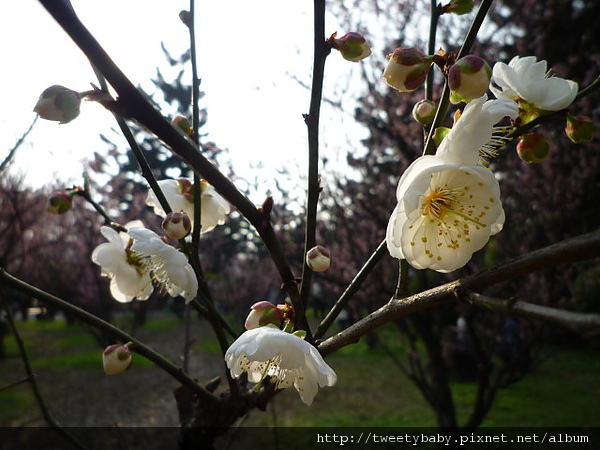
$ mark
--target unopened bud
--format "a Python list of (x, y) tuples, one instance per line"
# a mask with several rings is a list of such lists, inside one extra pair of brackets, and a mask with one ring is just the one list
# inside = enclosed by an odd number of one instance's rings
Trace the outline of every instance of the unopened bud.
[(424, 126), (431, 125), (435, 117), (436, 111), (436, 105), (434, 101), (426, 99), (423, 99), (415, 104), (412, 111), (412, 115), (415, 120), (420, 124)]
[(357, 62), (371, 55), (371, 49), (365, 38), (361, 34), (354, 32), (349, 32), (340, 38), (336, 39), (336, 34), (332, 35), (331, 40), (333, 48), (339, 50), (343, 58), (353, 62)]
[(178, 240), (183, 238), (187, 236), (190, 232), (192, 227), (190, 218), (186, 212), (182, 211), (177, 212), (173, 211), (166, 215), (162, 223), (162, 228), (169, 237), (173, 239)]
[(192, 126), (187, 117), (181, 115), (177, 115), (171, 120), (171, 124), (181, 131), (184, 135), (188, 136), (192, 136), (193, 132)]
[(393, 53), (389, 55), (389, 60), (383, 74), (384, 79), (388, 85), (396, 89), (400, 92), (412, 92), (424, 83), (432, 63), (432, 58), (426, 55), (414, 48), (397, 48)]
[(118, 344), (109, 345), (104, 351), (102, 357), (104, 370), (107, 375), (113, 375), (122, 373), (128, 370), (132, 363), (132, 354), (128, 344), (124, 345)]
[(445, 6), (444, 9), (445, 12), (449, 12), (458, 15), (462, 15), (471, 12), (474, 7), (474, 0), (451, 0), (450, 3)]
[(306, 260), (308, 267), (312, 270), (316, 272), (322, 272), (328, 270), (330, 266), (331, 262), (331, 254), (328, 249), (320, 245), (317, 245), (309, 250), (306, 256)]
[(190, 27), (191, 23), (191, 14), (190, 12), (186, 10), (182, 10), (179, 14), (179, 17), (181, 21), (185, 26)]
[(282, 310), (268, 301), (260, 301), (251, 306), (251, 310), (245, 321), (245, 328), (248, 330), (254, 329), (269, 324), (275, 324), (278, 328), (281, 324), (284, 318)]
[(58, 215), (63, 214), (69, 211), (72, 207), (73, 201), (72, 196), (67, 193), (63, 192), (55, 192), (50, 195), (47, 200), (46, 204), (46, 208), (47, 212)]
[(490, 82), (492, 71), (488, 63), (483, 59), (476, 55), (467, 55), (455, 62), (448, 71), (448, 81), (451, 92), (450, 100), (454, 103), (458, 103), (462, 101), (469, 101), (480, 97), (484, 95), (488, 89)]
[(33, 110), (42, 118), (47, 120), (60, 122), (62, 124), (70, 122), (80, 114), (81, 95), (77, 92), (59, 85), (55, 85), (44, 90)]
[(517, 146), (517, 153), (522, 160), (528, 163), (540, 163), (545, 161), (549, 156), (550, 145), (548, 140), (545, 135), (536, 132), (527, 134), (520, 137), (520, 141)]
[(596, 129), (594, 121), (590, 118), (586, 116), (574, 116), (568, 113), (567, 118), (567, 124), (565, 130), (568, 137), (573, 143), (577, 144), (591, 141), (594, 138)]
[(193, 202), (193, 184), (191, 180), (187, 178), (181, 177), (176, 179), (177, 185), (180, 192), (189, 202)]
[(440, 147), (439, 146), (443, 140), (450, 131), (450, 128), (442, 126), (440, 126), (435, 129), (433, 136), (433, 141), (436, 147)]

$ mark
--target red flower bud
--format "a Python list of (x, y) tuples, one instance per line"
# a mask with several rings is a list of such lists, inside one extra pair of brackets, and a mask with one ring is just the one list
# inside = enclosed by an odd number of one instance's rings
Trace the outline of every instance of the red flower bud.
[(526, 134), (520, 137), (520, 141), (517, 146), (517, 153), (522, 160), (528, 163), (540, 163), (545, 161), (549, 156), (550, 145), (548, 140), (545, 135), (534, 132), (532, 133)]

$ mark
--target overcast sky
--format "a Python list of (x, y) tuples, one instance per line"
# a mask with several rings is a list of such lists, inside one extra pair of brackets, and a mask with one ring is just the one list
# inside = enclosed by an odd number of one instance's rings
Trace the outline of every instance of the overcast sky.
[[(228, 2), (197, 2), (197, 41), (202, 89), (206, 94), (201, 105), (208, 107), (208, 139), (229, 150), (236, 172), (249, 179), (257, 173), (248, 168), (261, 161), (266, 167), (261, 178), (275, 178), (274, 168), (282, 166), (303, 171), (306, 165), (306, 128), (301, 116), (308, 111), (309, 93), (293, 76), (309, 84), (312, 61), (312, 13), (307, 2), (282, 2), (278, 0), (260, 0), (260, 9), (252, 2), (239, 0)], [(3, 68), (0, 86), (0, 158), (4, 157), (34, 118), (33, 108), (41, 92), (48, 86), (60, 84), (79, 91), (87, 90), (95, 78), (85, 57), (36, 0), (23, 0), (3, 5), (0, 15), (0, 38), (3, 43)], [(178, 12), (189, 7), (189, 1), (133, 0), (105, 0), (101, 2), (73, 0), (73, 6), (82, 20), (133, 83), (153, 93), (153, 86), (149, 81), (156, 73), (156, 68), (169, 69), (160, 47), (161, 41), (174, 56), (183, 53), (188, 46), (188, 31), (179, 21)], [(115, 120), (100, 105), (83, 103), (81, 116), (69, 124), (59, 125), (55, 122), (39, 121), (26, 143), (19, 152), (10, 172), (24, 174), (29, 182), (35, 186), (54, 181), (67, 185), (80, 182), (84, 161), (97, 152), (104, 153), (108, 147), (99, 138), (100, 133), (109, 134)], [(345, 76), (353, 63), (344, 62), (339, 54), (332, 54), (328, 60), (326, 79), (334, 80)]]

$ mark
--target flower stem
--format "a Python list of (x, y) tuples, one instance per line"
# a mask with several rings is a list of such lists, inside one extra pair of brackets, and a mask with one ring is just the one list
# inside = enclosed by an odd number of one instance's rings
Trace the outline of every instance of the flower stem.
[[(435, 154), (436, 150), (433, 139), (433, 135), (436, 128), (442, 125), (446, 117), (450, 103), (449, 99), (450, 95), (450, 89), (447, 81), (444, 85), (437, 111), (433, 122), (431, 126), (431, 131), (427, 137), (423, 154), (426, 155), (431, 155)], [(482, 23), (488, 12), (493, 0), (482, 0), (480, 7), (473, 21), (461, 48), (456, 58), (457, 60), (469, 53), (475, 41)]]
[(321, 339), (334, 321), (352, 297), (360, 288), (365, 280), (377, 264), (387, 252), (386, 240), (383, 240), (369, 258), (353, 279), (328, 313), (315, 330), (314, 339)]
[(319, 125), (323, 86), (325, 61), (331, 50), (331, 45), (325, 40), (325, 0), (313, 0), (314, 7), (313, 68), (311, 93), (309, 113), (304, 116), (308, 131), (308, 190), (306, 210), (306, 222), (302, 278), (300, 288), (300, 305), (294, 305), (299, 328), (307, 331), (307, 341), (313, 341), (306, 319), (305, 312), (310, 291), (312, 275), (312, 270), (308, 267), (305, 256), (310, 249), (316, 245), (316, 221), (319, 196), (321, 190), (319, 176)]
[[(437, 28), (442, 9), (437, 0), (431, 0), (430, 9), (430, 23), (427, 55), (433, 55), (436, 51), (436, 42)], [(429, 100), (433, 100), (433, 81), (434, 67), (432, 66), (429, 71), (426, 82), (426, 92), (425, 97)]]

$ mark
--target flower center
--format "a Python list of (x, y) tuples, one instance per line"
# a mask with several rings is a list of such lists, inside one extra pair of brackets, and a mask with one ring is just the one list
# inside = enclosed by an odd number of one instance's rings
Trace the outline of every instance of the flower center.
[(442, 221), (449, 214), (456, 216), (482, 227), (487, 226), (473, 217), (473, 211), (469, 208), (465, 208), (459, 199), (459, 195), (466, 193), (469, 189), (468, 185), (460, 189), (436, 188), (427, 194), (422, 209), (423, 216), (427, 217), (431, 220), (437, 220)]
[(439, 189), (439, 188), (427, 194), (423, 208), (423, 214), (429, 218), (442, 219), (451, 208), (454, 201), (454, 196), (451, 190), (447, 189)]
[(125, 249), (127, 263), (131, 266), (134, 267), (140, 276), (144, 275), (148, 270), (145, 263), (143, 256), (136, 252), (132, 250), (129, 247)]

